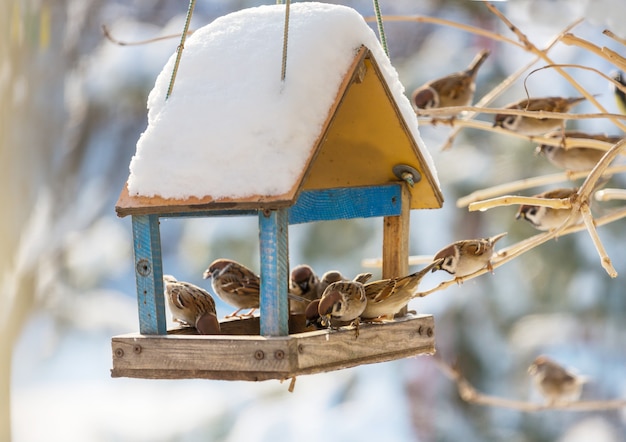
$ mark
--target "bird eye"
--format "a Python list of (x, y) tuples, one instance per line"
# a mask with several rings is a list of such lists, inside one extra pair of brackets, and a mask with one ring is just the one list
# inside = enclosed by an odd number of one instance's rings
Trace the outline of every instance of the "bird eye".
[(536, 207), (532, 207), (528, 210), (528, 214), (532, 216), (536, 215), (538, 210), (538, 208)]
[(509, 115), (504, 118), (502, 122), (503, 127), (508, 128), (512, 128), (514, 127), (517, 120), (517, 116), (511, 115)]
[(445, 260), (445, 265), (447, 266), (451, 266), (453, 262), (453, 258), (451, 257), (450, 257)]
[(338, 301), (336, 304), (336, 309), (337, 311), (341, 311), (343, 307), (343, 305), (341, 301)]

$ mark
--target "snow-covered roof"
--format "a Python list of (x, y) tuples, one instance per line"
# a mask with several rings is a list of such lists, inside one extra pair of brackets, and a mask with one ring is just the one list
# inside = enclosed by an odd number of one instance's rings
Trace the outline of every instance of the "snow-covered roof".
[(148, 99), (148, 126), (138, 141), (135, 155), (130, 164), (130, 174), (127, 184), (128, 197), (145, 201), (149, 198), (197, 202), (251, 200), (260, 201), (291, 194), (304, 178), (319, 145), (323, 131), (349, 70), (354, 67), (355, 57), (363, 46), (368, 49), (368, 56), (374, 58), (378, 75), (384, 78), (396, 107), (394, 118), (399, 118), (416, 147), (416, 153), (435, 192), (440, 192), (432, 160), (419, 135), (416, 118), (395, 71), (373, 32), (359, 13), (349, 7), (309, 2), (291, 4), (286, 73), (285, 81), (281, 81), (281, 71), (285, 5), (274, 5), (245, 9), (222, 17), (195, 32), (186, 42), (171, 97), (165, 99), (175, 59), (174, 54), (160, 73)]

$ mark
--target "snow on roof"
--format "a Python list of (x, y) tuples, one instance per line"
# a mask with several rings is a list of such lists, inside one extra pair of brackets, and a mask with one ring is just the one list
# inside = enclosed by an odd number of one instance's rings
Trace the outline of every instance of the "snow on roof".
[(173, 54), (158, 77), (148, 99), (148, 127), (138, 140), (136, 153), (131, 161), (128, 183), (129, 195), (181, 199), (192, 197), (241, 198), (253, 195), (280, 195), (289, 191), (299, 177), (327, 117), (341, 83), (358, 49), (363, 45), (369, 48), (378, 62), (397, 103), (432, 173), (437, 176), (432, 160), (419, 135), (416, 118), (397, 75), (374, 33), (359, 13), (349, 7), (309, 2), (291, 4), (286, 77), (283, 84), (281, 74), (285, 5), (270, 5), (246, 9), (221, 17), (193, 33), (186, 42), (172, 94), (165, 99), (175, 59)]

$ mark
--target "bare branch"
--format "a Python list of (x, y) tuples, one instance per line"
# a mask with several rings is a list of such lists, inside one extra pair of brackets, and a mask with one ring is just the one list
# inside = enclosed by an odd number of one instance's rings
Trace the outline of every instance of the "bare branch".
[(486, 395), (476, 390), (462, 374), (459, 369), (452, 366), (435, 354), (433, 357), (442, 373), (456, 384), (459, 395), (466, 402), (479, 405), (504, 408), (516, 410), (524, 412), (536, 412), (548, 410), (581, 411), (593, 411), (618, 409), (626, 407), (626, 400), (602, 400), (586, 401), (558, 402), (550, 404), (546, 403), (543, 404), (525, 401)]
[[(126, 46), (143, 45), (169, 39), (180, 38), (181, 34), (172, 34), (164, 36), (152, 38), (150, 39), (131, 42), (122, 41), (117, 39), (113, 37), (110, 31), (106, 25), (102, 25), (101, 28), (104, 36), (111, 42), (120, 46)], [(188, 31), (187, 35), (191, 35), (194, 31)]]
[[(487, 199), (522, 190), (553, 184), (570, 180), (576, 180), (588, 176), (591, 171), (582, 171), (578, 172), (566, 172), (528, 178), (479, 190), (457, 200), (456, 205), (458, 208), (466, 207), (475, 202)], [(608, 167), (602, 176), (610, 176), (619, 173), (626, 172), (626, 165)]]

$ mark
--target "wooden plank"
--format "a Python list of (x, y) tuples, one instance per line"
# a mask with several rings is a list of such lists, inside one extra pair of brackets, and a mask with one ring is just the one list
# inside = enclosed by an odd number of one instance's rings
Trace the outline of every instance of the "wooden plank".
[(342, 333), (323, 331), (304, 333), (295, 336), (298, 343), (298, 371), (308, 371), (312, 369), (318, 372), (323, 371), (326, 367), (335, 369), (351, 367), (365, 363), (381, 362), (424, 353), (432, 353), (434, 349), (434, 321), (432, 315), (423, 315), (416, 317), (408, 316), (391, 322), (381, 323), (361, 324), (358, 337), (353, 329), (344, 329)]
[(113, 362), (112, 377), (158, 378), (171, 379), (196, 378), (257, 381), (271, 379), (285, 379), (294, 376), (317, 373), (346, 368), (368, 363), (382, 362), (410, 356), (434, 353), (434, 321), (431, 315), (407, 316), (392, 322), (377, 324), (361, 324), (359, 338), (355, 338), (355, 329), (347, 327), (337, 330), (325, 330), (302, 333), (281, 337), (239, 336), (213, 336), (185, 335), (149, 336), (137, 334), (118, 336), (112, 339)]
[(295, 189), (285, 194), (268, 196), (256, 195), (238, 199), (224, 198), (217, 200), (210, 196), (201, 198), (191, 197), (183, 200), (164, 198), (158, 196), (150, 197), (136, 195), (130, 196), (126, 184), (121, 192), (115, 207), (117, 215), (121, 217), (129, 215), (168, 214), (184, 213), (189, 214), (195, 212), (220, 211), (243, 211), (265, 209), (275, 209), (290, 206), (295, 198)]
[(289, 210), (289, 224), (295, 224), (316, 221), (361, 218), (396, 215), (400, 214), (401, 206), (400, 202), (402, 189), (402, 184), (396, 183), (387, 185), (368, 187), (345, 188), (314, 190), (309, 190), (301, 192), (296, 202)]
[(400, 203), (401, 211), (398, 216), (387, 216), (383, 218), (383, 245), (382, 256), (383, 260), (382, 275), (383, 278), (390, 278), (407, 275), (409, 268), (408, 263), (410, 231), (410, 187), (405, 183), (402, 187)]
[(289, 334), (288, 323), (289, 309), (287, 297), (289, 272), (288, 229), (288, 211), (284, 209), (259, 212), (259, 226), (261, 270), (260, 316), (261, 316), (260, 331), (262, 336), (285, 336)]
[[(382, 274), (382, 278), (390, 278), (407, 275), (409, 271), (408, 261), (409, 253), (410, 225), (410, 188), (407, 183), (402, 185), (401, 205), (401, 213), (397, 216), (386, 216), (383, 220), (383, 248), (382, 255), (383, 259)], [(406, 306), (396, 315), (400, 317), (406, 315), (407, 311)]]
[(158, 216), (154, 215), (132, 216), (132, 223), (134, 247), (135, 270), (140, 332), (149, 335), (166, 333), (165, 303), (163, 285), (163, 277), (159, 222)]

